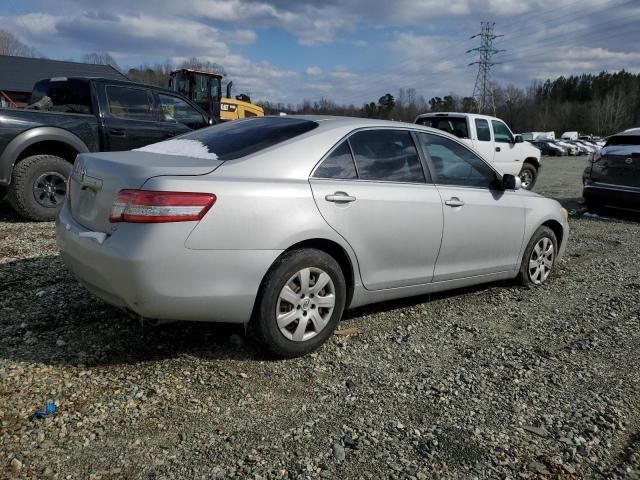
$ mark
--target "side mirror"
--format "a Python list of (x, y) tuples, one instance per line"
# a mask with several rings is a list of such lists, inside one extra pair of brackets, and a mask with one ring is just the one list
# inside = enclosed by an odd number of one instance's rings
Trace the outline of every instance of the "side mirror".
[(523, 143), (524, 140), (522, 136), (520, 135), (515, 135), (514, 143)]
[(520, 189), (522, 184), (521, 179), (517, 176), (509, 174), (504, 174), (502, 178), (502, 183), (503, 189), (508, 190), (516, 190)]

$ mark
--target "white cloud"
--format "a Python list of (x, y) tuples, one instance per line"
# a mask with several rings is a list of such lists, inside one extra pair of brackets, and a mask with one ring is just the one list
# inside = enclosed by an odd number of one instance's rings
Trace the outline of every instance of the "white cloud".
[(317, 76), (321, 74), (322, 73), (322, 69), (320, 67), (316, 66), (312, 66), (305, 69), (305, 73), (310, 76)]

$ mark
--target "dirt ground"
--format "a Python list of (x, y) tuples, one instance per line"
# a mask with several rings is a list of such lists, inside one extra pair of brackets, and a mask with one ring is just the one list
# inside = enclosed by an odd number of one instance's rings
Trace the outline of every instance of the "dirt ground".
[[(640, 478), (640, 217), (609, 212), (593, 216), (580, 205), (581, 177), (587, 157), (547, 157), (535, 191), (557, 199), (571, 211), (571, 233), (567, 253), (543, 287), (528, 289), (506, 282), (377, 305), (349, 312), (341, 327), (348, 335), (337, 335), (315, 354), (295, 360), (275, 361), (261, 356), (245, 339), (243, 329), (221, 325), (180, 323), (154, 328), (145, 327), (91, 296), (72, 278), (58, 257), (52, 223), (31, 223), (18, 218), (5, 203), (0, 205), (0, 477), (77, 479), (276, 478)], [(45, 420), (28, 418), (48, 401), (55, 401), (59, 411)]]

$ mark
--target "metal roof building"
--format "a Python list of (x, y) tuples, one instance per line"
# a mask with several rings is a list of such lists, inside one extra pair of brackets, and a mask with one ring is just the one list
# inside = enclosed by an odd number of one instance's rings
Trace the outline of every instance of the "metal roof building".
[(17, 103), (22, 103), (27, 101), (36, 82), (43, 79), (55, 77), (98, 77), (121, 80), (128, 80), (126, 76), (121, 73), (110, 65), (100, 65), (75, 62), (23, 57), (0, 55), (0, 91)]

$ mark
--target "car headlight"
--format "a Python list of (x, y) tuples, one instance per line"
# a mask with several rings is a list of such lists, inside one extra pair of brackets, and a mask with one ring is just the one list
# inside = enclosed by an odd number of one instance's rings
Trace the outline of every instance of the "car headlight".
[(568, 223), (568, 219), (569, 215), (568, 210), (565, 208), (561, 208), (561, 212), (566, 222)]

